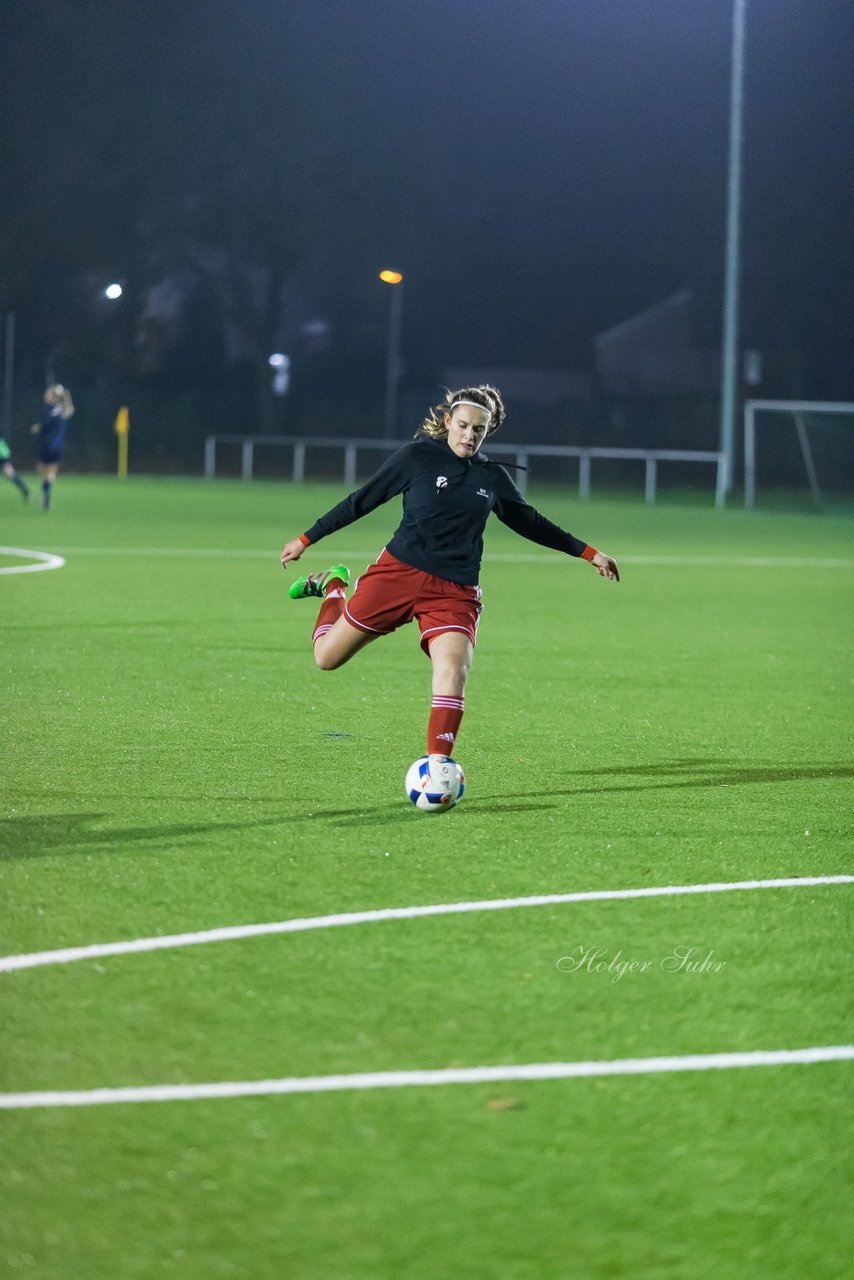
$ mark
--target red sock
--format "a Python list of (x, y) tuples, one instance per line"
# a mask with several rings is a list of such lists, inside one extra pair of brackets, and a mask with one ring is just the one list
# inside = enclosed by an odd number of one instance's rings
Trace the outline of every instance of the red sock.
[(439, 695), (434, 695), (428, 724), (427, 743), (427, 754), (438, 754), (452, 756), (455, 743), (463, 715), (464, 705), (463, 697)]
[(334, 578), (327, 584), (325, 598), (321, 606), (315, 626), (312, 638), (313, 645), (322, 636), (328, 632), (343, 612), (346, 601), (345, 585), (340, 578)]

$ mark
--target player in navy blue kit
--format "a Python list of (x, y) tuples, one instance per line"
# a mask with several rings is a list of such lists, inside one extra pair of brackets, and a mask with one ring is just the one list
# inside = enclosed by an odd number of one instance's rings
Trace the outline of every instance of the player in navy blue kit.
[(37, 470), (42, 480), (42, 506), (45, 511), (50, 507), (52, 486), (55, 481), (62, 456), (68, 421), (75, 411), (70, 393), (60, 384), (54, 384), (45, 391), (41, 422), (32, 426), (32, 432), (39, 435), (39, 447), (37, 463)]
[(370, 480), (319, 519), (309, 530), (286, 544), (280, 557), (284, 568), (320, 539), (343, 528), (397, 495), (403, 494), (403, 521), (376, 562), (358, 579), (352, 598), (345, 598), (350, 572), (343, 564), (299, 579), (288, 589), (291, 598), (324, 598), (312, 637), (316, 663), (324, 671), (340, 667), (369, 642), (414, 619), (419, 623), (422, 647), (433, 663), (433, 701), (428, 727), (427, 754), (452, 756), (463, 713), (465, 684), (472, 660), (481, 601), (478, 579), (483, 550), (483, 532), (490, 513), (528, 540), (590, 562), (605, 579), (620, 581), (616, 561), (548, 520), (525, 500), (505, 468), (478, 452), (485, 438), (499, 428), (506, 414), (499, 391), (485, 385), (456, 391), (428, 414), (415, 440), (394, 453)]

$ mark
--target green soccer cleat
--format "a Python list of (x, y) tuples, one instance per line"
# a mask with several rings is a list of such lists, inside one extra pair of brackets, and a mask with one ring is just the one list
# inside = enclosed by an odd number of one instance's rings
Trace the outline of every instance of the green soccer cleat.
[(293, 599), (300, 599), (312, 597), (323, 597), (330, 582), (336, 579), (343, 581), (345, 588), (349, 583), (349, 569), (342, 565), (336, 565), (324, 571), (306, 575), (299, 578), (288, 588), (288, 596)]

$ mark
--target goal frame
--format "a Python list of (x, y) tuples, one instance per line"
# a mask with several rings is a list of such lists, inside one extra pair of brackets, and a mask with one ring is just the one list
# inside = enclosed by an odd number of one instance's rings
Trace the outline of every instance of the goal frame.
[(804, 417), (808, 413), (848, 414), (854, 418), (854, 402), (845, 402), (747, 399), (744, 404), (744, 506), (751, 510), (755, 504), (756, 470), (756, 412), (773, 412), (790, 414), (794, 419), (794, 423), (808, 480), (813, 497), (818, 505), (821, 501), (821, 493)]

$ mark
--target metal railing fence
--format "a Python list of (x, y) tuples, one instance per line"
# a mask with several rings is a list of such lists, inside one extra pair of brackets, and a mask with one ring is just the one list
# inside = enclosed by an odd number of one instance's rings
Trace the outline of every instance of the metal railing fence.
[[(489, 444), (489, 457), (512, 458), (519, 470), (514, 478), (523, 494), (526, 489), (528, 459), (535, 458), (578, 459), (578, 495), (583, 499), (590, 496), (592, 460), (599, 459), (643, 461), (645, 468), (644, 492), (646, 502), (656, 502), (658, 466), (662, 461), (716, 464), (715, 507), (723, 507), (725, 500), (725, 478), (724, 455), (715, 451), (538, 445)], [(356, 484), (358, 450), (393, 452), (405, 442), (385, 439), (333, 437), (294, 438), (278, 436), (209, 435), (205, 440), (204, 474), (207, 479), (216, 476), (217, 448), (219, 444), (238, 444), (241, 450), (241, 477), (249, 481), (253, 478), (255, 445), (289, 448), (293, 451), (291, 477), (295, 483), (305, 480), (306, 453), (308, 449), (343, 449), (343, 484), (351, 487)]]

